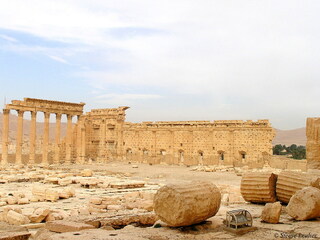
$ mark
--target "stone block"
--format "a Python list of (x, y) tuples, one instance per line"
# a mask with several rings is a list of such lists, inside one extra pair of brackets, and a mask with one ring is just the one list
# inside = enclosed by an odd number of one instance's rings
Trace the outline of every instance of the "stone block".
[(91, 225), (82, 223), (67, 221), (63, 220), (59, 220), (57, 221), (47, 222), (46, 225), (46, 229), (51, 230), (49, 231), (61, 233), (78, 231), (86, 229), (93, 229), (95, 228)]
[(306, 187), (298, 191), (292, 196), (286, 209), (288, 214), (292, 217), (297, 220), (305, 220), (312, 219), (320, 217), (320, 191), (318, 188), (312, 187)]
[(261, 219), (265, 222), (270, 223), (274, 223), (274, 224), (279, 222), (282, 206), (280, 202), (277, 202), (273, 203), (267, 203), (264, 208), (261, 215)]
[(213, 184), (209, 182), (190, 182), (192, 183), (180, 184), (169, 184), (162, 187), (156, 193), (154, 200), (154, 209), (159, 218), (170, 226), (177, 227), (182, 226), (186, 226), (199, 223), (215, 215), (220, 208), (221, 196), (219, 189)]
[(81, 172), (81, 176), (84, 177), (92, 177), (93, 175), (93, 171), (90, 169), (85, 169)]
[(31, 235), (31, 233), (27, 232), (5, 232), (0, 234), (0, 240), (28, 240)]
[(7, 214), (6, 218), (7, 218), (8, 223), (15, 225), (19, 225), (26, 224), (30, 223), (30, 222), (29, 218), (23, 215), (12, 210), (10, 210)]
[(44, 208), (39, 208), (35, 210), (33, 214), (29, 217), (31, 221), (31, 222), (35, 223), (39, 223), (43, 221), (48, 215), (51, 211), (51, 210)]
[(18, 200), (18, 204), (20, 205), (29, 204), (29, 199), (27, 198), (21, 198), (19, 199)]
[(45, 200), (53, 202), (56, 202), (59, 198), (59, 192), (57, 190), (50, 188), (49, 188), (45, 190)]

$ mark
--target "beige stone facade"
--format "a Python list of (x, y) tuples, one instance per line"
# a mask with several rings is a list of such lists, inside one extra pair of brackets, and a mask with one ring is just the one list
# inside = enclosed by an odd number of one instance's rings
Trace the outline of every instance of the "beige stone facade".
[(120, 107), (112, 109), (99, 109), (93, 110), (85, 115), (86, 135), (86, 157), (101, 161), (108, 161), (115, 160), (159, 164), (200, 165), (218, 165), (218, 164), (239, 166), (251, 163), (264, 163), (272, 153), (272, 143), (275, 133), (268, 120), (248, 121), (193, 121), (149, 122), (135, 123), (125, 122), (125, 110), (129, 107)]
[[(83, 115), (83, 103), (70, 103), (29, 98), (25, 98), (23, 101), (13, 100), (11, 104), (7, 104), (4, 110), (2, 154), (2, 164), (8, 163), (8, 143), (9, 121), (9, 110), (18, 110), (18, 128), (16, 142), (15, 163), (22, 164), (23, 132), (23, 114), (26, 110), (31, 112), (31, 126), (29, 144), (28, 163), (34, 164), (37, 146), (36, 123), (36, 115), (39, 111), (44, 113), (44, 121), (45, 125), (41, 143), (42, 157), (42, 164), (52, 163), (58, 164), (62, 162), (68, 163), (75, 162), (82, 163), (91, 160), (102, 163), (112, 161), (137, 162), (155, 164), (198, 165), (226, 165), (241, 166), (246, 165), (261, 166), (270, 159), (272, 152), (272, 143), (275, 133), (268, 120), (248, 121), (235, 120), (221, 121), (170, 121), (131, 123), (125, 121), (126, 111), (129, 107), (123, 107), (103, 109), (94, 109)], [(48, 126), (50, 113), (56, 115), (55, 139), (54, 143), (50, 143)], [(60, 138), (61, 114), (67, 114), (67, 131), (65, 139)], [(73, 124), (71, 119), (77, 115), (77, 123)]]

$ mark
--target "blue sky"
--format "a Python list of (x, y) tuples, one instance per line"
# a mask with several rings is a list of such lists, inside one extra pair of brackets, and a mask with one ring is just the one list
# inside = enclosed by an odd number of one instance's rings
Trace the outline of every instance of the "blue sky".
[(121, 106), (131, 106), (127, 113), (127, 120), (132, 122), (166, 120), (182, 120), (269, 119), (274, 127), (282, 129), (291, 129), (305, 126), (305, 118), (320, 116), (320, 83), (319, 79), (320, 49), (320, 1), (306, 1), (288, 0), (278, 1), (230, 0), (170, 0), (157, 1), (139, 0), (135, 1), (125, 0), (104, 1), (64, 0), (49, 1), (45, 0), (0, 0), (0, 98), (1, 102), (30, 97), (75, 102), (86, 102), (86, 112), (93, 108), (105, 108)]

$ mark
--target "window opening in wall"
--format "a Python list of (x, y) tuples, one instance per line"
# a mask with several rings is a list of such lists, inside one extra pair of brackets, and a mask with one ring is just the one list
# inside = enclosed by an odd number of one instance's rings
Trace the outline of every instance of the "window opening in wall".
[(217, 152), (219, 153), (219, 160), (222, 160), (223, 162), (224, 158), (224, 152), (222, 151)]
[(241, 154), (243, 160), (244, 159), (246, 158), (246, 154), (244, 153)]

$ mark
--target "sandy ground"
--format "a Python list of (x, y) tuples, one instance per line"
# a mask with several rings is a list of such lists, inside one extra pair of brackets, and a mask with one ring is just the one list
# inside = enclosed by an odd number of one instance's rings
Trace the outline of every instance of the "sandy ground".
[(202, 180), (220, 184), (224, 184), (232, 186), (237, 186), (240, 188), (241, 177), (236, 175), (235, 173), (223, 172), (205, 172), (191, 171), (192, 167), (181, 166), (163, 165), (135, 164), (131, 164), (115, 162), (112, 162), (107, 164), (81, 165), (76, 165), (69, 167), (61, 167), (61, 169), (80, 169), (89, 168), (95, 171), (104, 171), (110, 174), (125, 173), (130, 173), (132, 179), (139, 180), (150, 181), (158, 183), (176, 183), (194, 180)]
[[(92, 230), (79, 233), (76, 237), (67, 233), (57, 235), (55, 239), (76, 239), (78, 240), (87, 239), (105, 240), (103, 239), (124, 240), (128, 239), (137, 240), (147, 239), (154, 240), (176, 240), (193, 239), (197, 240), (208, 239), (293, 239), (320, 239), (320, 219), (309, 221), (294, 221), (285, 211), (284, 205), (279, 224), (270, 224), (261, 222), (260, 216), (264, 205), (247, 203), (237, 204), (221, 205), (220, 209), (216, 216), (209, 219), (207, 223), (191, 227), (181, 228), (171, 228), (163, 226), (159, 228), (149, 227), (145, 228), (139, 227), (135, 227), (130, 225), (122, 229), (110, 231)], [(204, 180), (212, 182), (220, 186), (228, 185), (232, 188), (240, 189), (241, 176), (237, 176), (234, 172), (205, 172), (191, 171), (192, 167), (180, 166), (138, 164), (132, 164), (111, 162), (107, 164), (77, 165), (55, 167), (54, 170), (60, 170), (64, 172), (78, 172), (88, 168), (94, 170), (95, 175), (114, 177), (126, 176), (126, 179), (133, 180), (141, 180), (148, 183), (147, 188), (154, 189), (154, 191), (163, 184), (183, 182), (194, 180)], [(87, 202), (90, 197), (101, 196), (107, 194), (112, 194), (112, 192), (103, 188), (99, 188), (87, 189), (78, 187), (77, 190), (76, 198), (61, 200), (54, 203), (46, 202), (29, 204), (28, 207), (47, 207), (65, 210), (71, 210), (78, 207), (86, 206)], [(253, 226), (257, 227), (256, 231), (247, 233), (240, 236), (232, 234), (224, 230), (223, 220), (225, 219), (226, 212), (235, 209), (246, 209), (253, 215)], [(0, 185), (0, 192), (20, 191), (25, 192), (28, 197), (31, 193), (32, 183), (24, 182), (22, 183), (12, 183)]]

